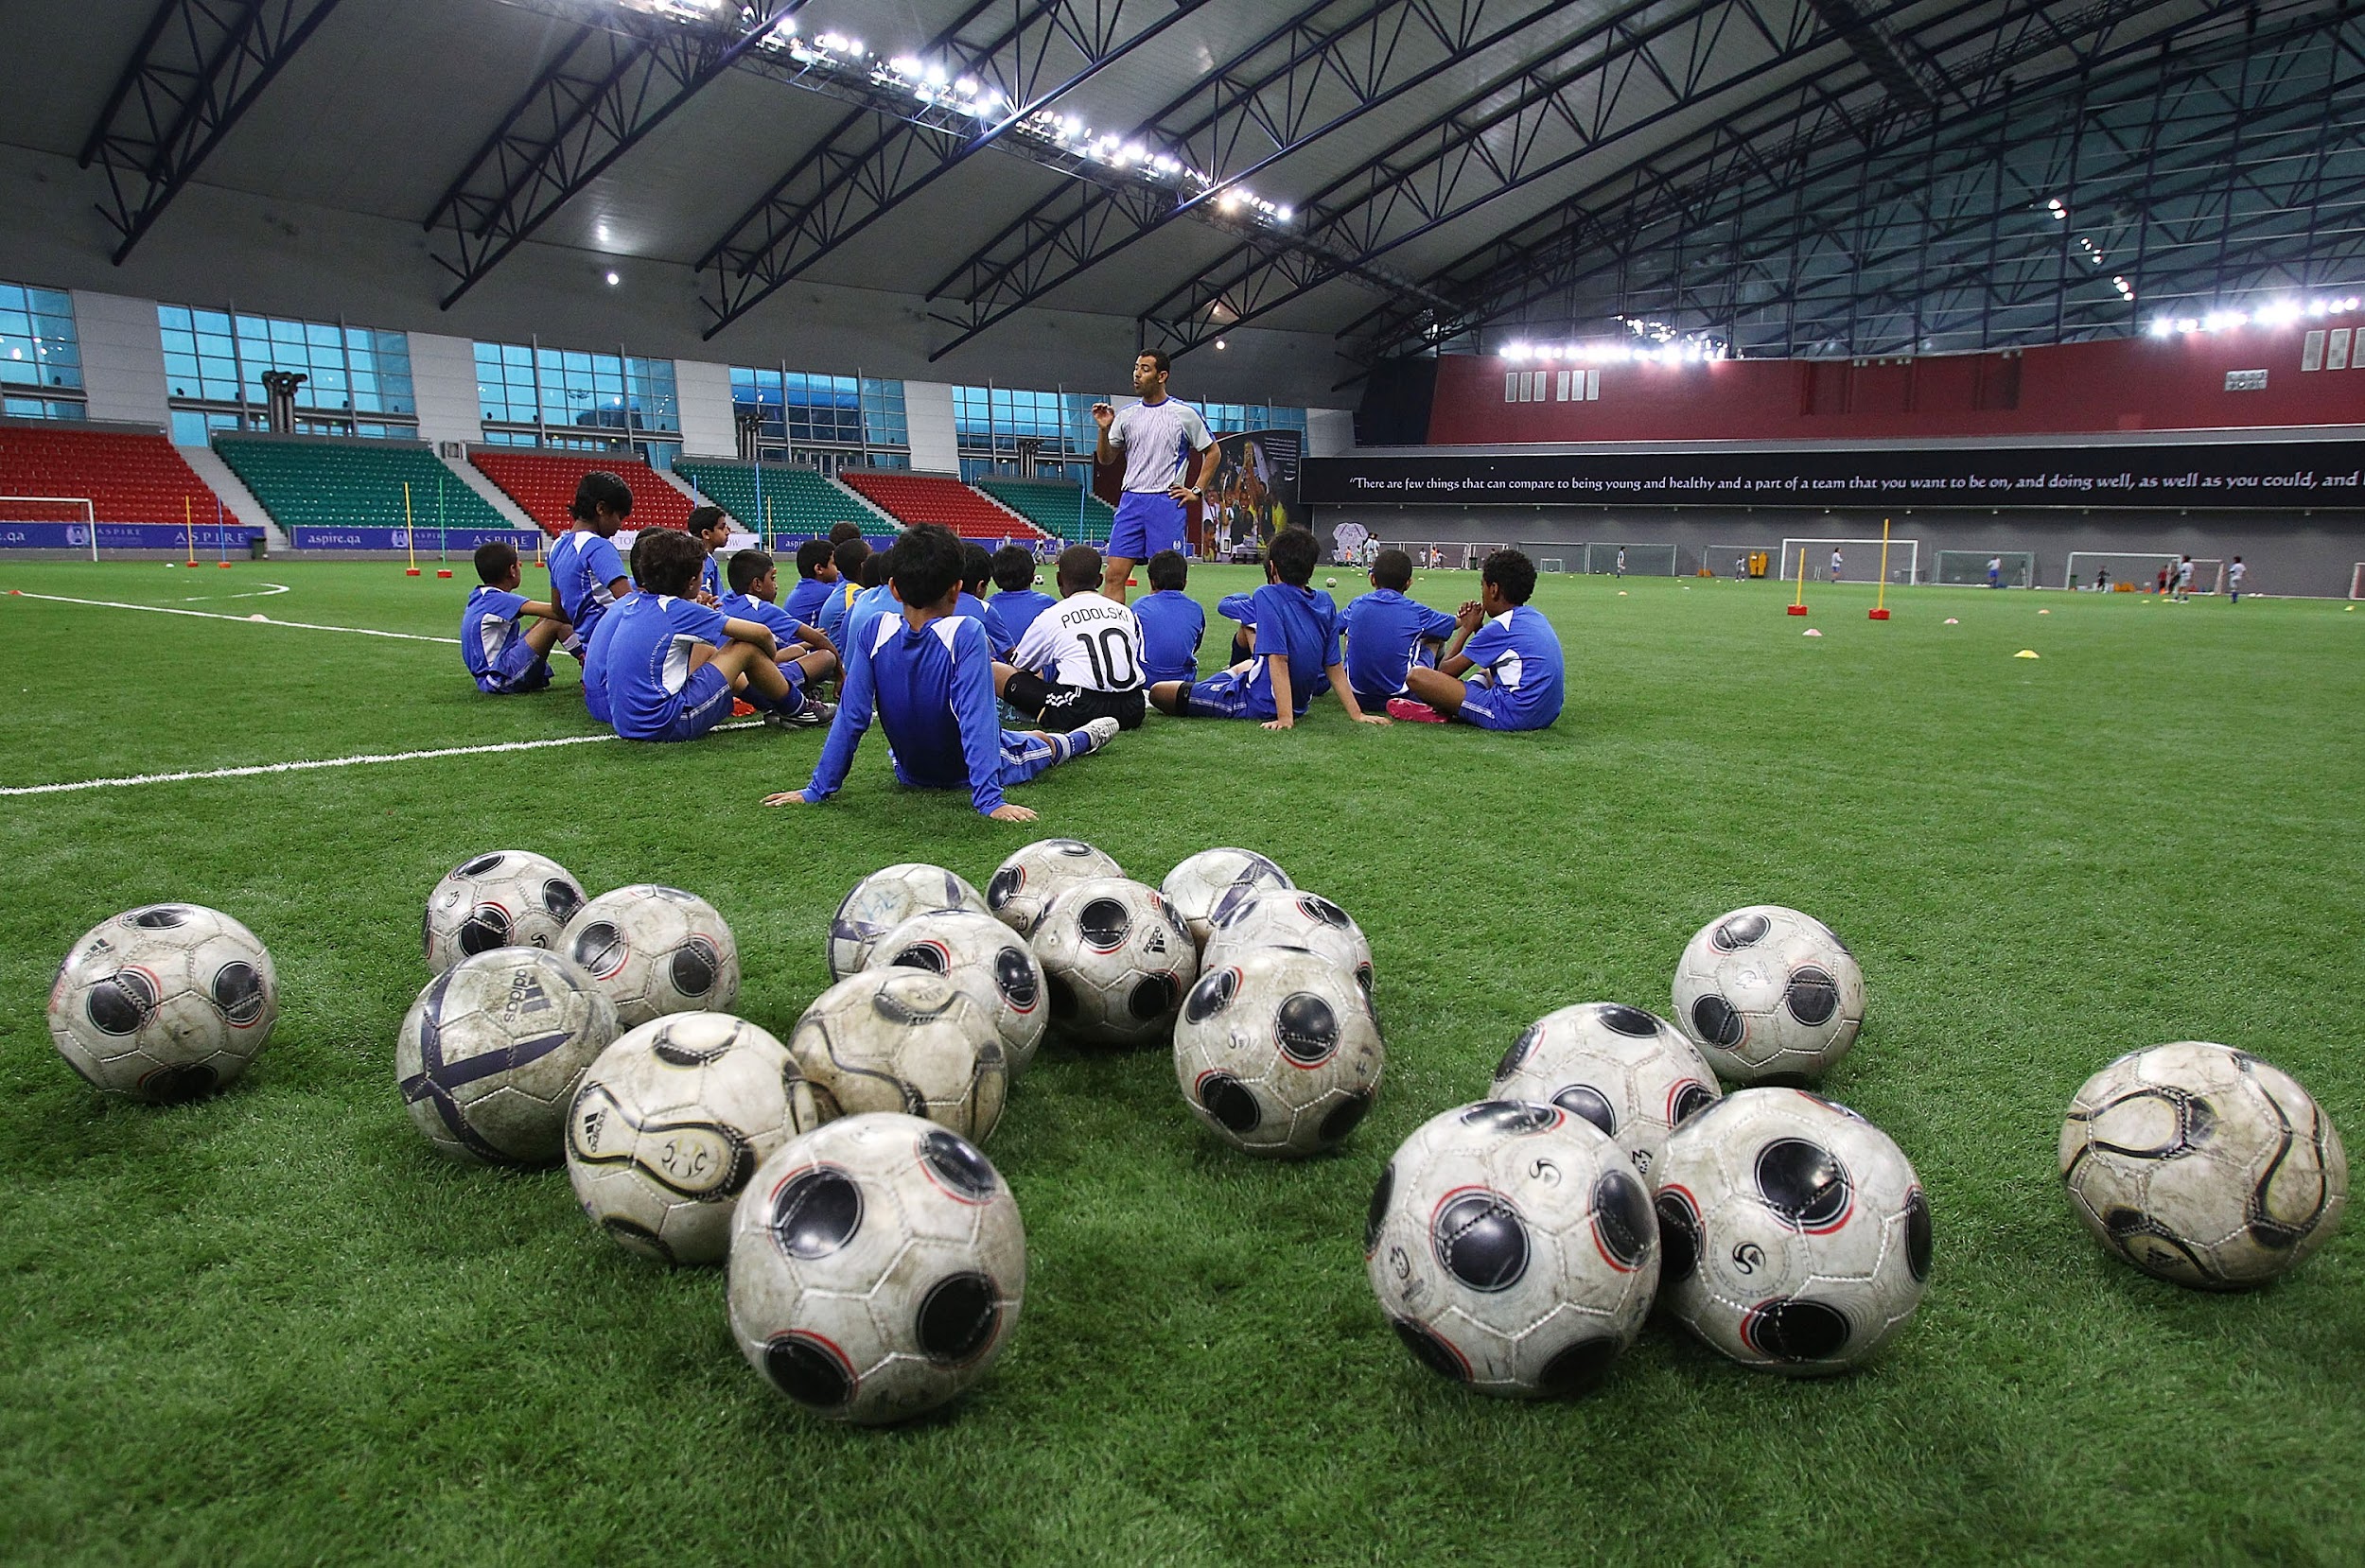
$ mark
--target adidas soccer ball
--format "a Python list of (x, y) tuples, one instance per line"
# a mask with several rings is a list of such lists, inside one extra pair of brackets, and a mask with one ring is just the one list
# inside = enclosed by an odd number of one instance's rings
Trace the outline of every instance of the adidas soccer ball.
[(1182, 1095), (1202, 1123), (1227, 1142), (1250, 1154), (1288, 1158), (1305, 1157), (1341, 1142), (1364, 1118), (1375, 1098), (1384, 1066), (1384, 1045), (1368, 1000), (1345, 971), (1304, 950), (1274, 949), (1247, 953), (1203, 971), (1188, 994), (1174, 1031), (1174, 1065)]
[(587, 902), (569, 921), (561, 938), (561, 951), (591, 975), (615, 1005), (620, 1026), (628, 1030), (672, 1013), (727, 1010), (736, 1001), (741, 976), (735, 939), (717, 911), (703, 899), (677, 889), (652, 884), (636, 884), (615, 889)]
[(1014, 1196), (992, 1165), (973, 1144), (931, 1122), (897, 1113), (851, 1116), (791, 1141), (765, 1162), (734, 1217), (728, 1288), (729, 1322), (742, 1353), (772, 1385), (801, 1405), (830, 1418), (874, 1425), (902, 1420), (942, 1405), (976, 1383), (1001, 1352), (1020, 1316), (1026, 1274), (1025, 1233)]
[(2338, 1228), (2346, 1198), (2347, 1168), (2342, 1141), (2328, 1118), (2296, 1079), (2254, 1056), (2217, 1044), (2187, 1040), (2121, 1055), (2087, 1081), (2071, 1105), (2058, 1145), (2061, 1174), (2077, 1217), (2105, 1247), (2147, 1273), (2182, 1285), (2209, 1289), (2237, 1289), (2272, 1281), (2312, 1253)]
[(443, 877), (429, 898), (422, 921), (423, 947), (429, 971), (440, 974), (468, 955), (509, 947), (552, 948), (587, 897), (577, 880), (557, 862), (534, 853), (505, 849), (475, 857)]
[(1483, 1101), (1445, 1112), (1414, 1130), (1385, 1167), (1371, 1199), (1365, 1232), (1366, 1269), (1382, 1310), (1413, 1358), (1445, 1378), (1490, 1395), (1563, 1398), (1591, 1390), (1636, 1336), (1649, 1310), (1660, 1270), (1657, 1233), (1647, 1191), (1613, 1140), (1554, 1106)]
[(1670, 1135), (1657, 1176), (1656, 1204), (1664, 1253), (1661, 1292), (1668, 1310), (1706, 1343), (1745, 1366), (1796, 1375), (1824, 1375), (1855, 1367), (1880, 1350), (1910, 1318), (1923, 1293), (1932, 1262), (1931, 1211), (1912, 1166), (1889, 1137), (1850, 1110), (1800, 1089), (1755, 1087), (1737, 1090), (1691, 1119)]
[(727, 1247), (731, 1208), (764, 1158), (792, 1137), (820, 1124), (830, 1114), (779, 1039), (750, 1022), (718, 1012), (670, 1015), (627, 1031), (594, 1060), (568, 1112), (566, 1139), (567, 1168), (575, 1195), (590, 1220), (630, 1252), (674, 1264), (718, 1263)]
[(1199, 974), (1198, 953), (1180, 916), (1156, 889), (1120, 878), (1099, 878), (1077, 883), (1058, 895), (1035, 930), (1032, 943), (1047, 975), (1053, 1021), (1076, 1038), (1100, 1044), (1126, 1045), (1156, 1042), (1168, 1037), (1183, 996)]
[(862, 972), (875, 945), (890, 930), (920, 914), (939, 910), (960, 909), (990, 914), (984, 898), (971, 883), (942, 867), (907, 862), (887, 866), (862, 879), (847, 896), (832, 920), (827, 958), (833, 981)]
[(1225, 847), (1205, 850), (1188, 857), (1170, 871), (1159, 888), (1182, 915), (1195, 943), (1204, 950), (1213, 923), (1262, 890), (1294, 888), (1288, 876), (1270, 859), (1251, 850)]
[(992, 1012), (1012, 1080), (1018, 1077), (1034, 1057), (1048, 1024), (1049, 1011), (1044, 972), (1026, 940), (991, 916), (962, 910), (932, 912), (916, 916), (888, 932), (872, 949), (867, 967), (918, 968), (942, 974), (972, 988)]
[(1644, 1010), (1615, 1003), (1585, 1003), (1558, 1009), (1527, 1027), (1498, 1066), (1492, 1088), (1493, 1099), (1550, 1103), (1581, 1117), (1611, 1136), (1627, 1154), (1638, 1175), (1649, 1182), (1672, 1129), (1720, 1098), (1716, 1077), (1697, 1049), (1672, 1024)]
[(820, 1096), (829, 1116), (896, 1112), (926, 1118), (980, 1142), (990, 1135), (1002, 1112), (1008, 1081), (1007, 1060), (991, 1006), (973, 986), (922, 969), (890, 966), (851, 976), (824, 991), (799, 1019), (789, 1038), (789, 1050)]
[(507, 948), (463, 958), (425, 986), (401, 1024), (396, 1045), (395, 1078), (412, 1121), (437, 1151), (456, 1159), (505, 1166), (546, 1165), (561, 1159), (568, 1110), (586, 1070), (619, 1034), (614, 1006), (587, 973), (560, 955), (533, 948)]
[(276, 980), (272, 961), (261, 943), (236, 919), (201, 906), (167, 903), (132, 909), (94, 927), (76, 943), (59, 967), (49, 1000), (47, 1016), (53, 1042), (69, 1066), (92, 1085), (108, 1092), (152, 1104), (176, 1104), (201, 1097), (234, 1081), (269, 1039), (276, 1018)]
[(1031, 938), (1049, 902), (1062, 890), (1082, 881), (1101, 878), (1124, 878), (1123, 870), (1113, 859), (1091, 845), (1074, 839), (1048, 839), (1030, 844), (1016, 851), (998, 867), (987, 889), (987, 900), (990, 913), (1019, 933)]
[(1372, 952), (1366, 935), (1342, 908), (1325, 897), (1303, 890), (1261, 890), (1215, 918), (1201, 959), (1208, 966), (1247, 951), (1274, 947), (1298, 947), (1316, 952), (1350, 973), (1368, 998), (1373, 988)]
[(1724, 1080), (1743, 1084), (1812, 1083), (1840, 1060), (1856, 1041), (1866, 1004), (1862, 971), (1848, 948), (1831, 930), (1808, 915), (1780, 906), (1760, 905), (1733, 911), (1699, 931), (1683, 951), (1673, 984), (1674, 1019)]

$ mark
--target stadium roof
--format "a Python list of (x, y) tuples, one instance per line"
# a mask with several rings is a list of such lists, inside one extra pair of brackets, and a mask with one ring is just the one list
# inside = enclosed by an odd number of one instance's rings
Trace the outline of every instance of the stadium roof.
[(676, 266), (720, 354), (782, 287), (802, 280), (925, 297), (937, 353), (1020, 330), (1038, 307), (1134, 319), (1143, 342), (1184, 351), (1246, 325), (1334, 335), (1352, 359), (1541, 337), (1703, 336), (1751, 355), (1922, 353), (2128, 333), (2163, 315), (2298, 304), (2365, 271), (2365, 22), (2350, 5), (2101, 0), (2069, 4), (1760, 0), (1639, 4), (1542, 0), (165, 0), (157, 7), (14, 0), (11, 40), (25, 61), (0, 112), (0, 141), (79, 161), (118, 257), (173, 223), (172, 200), (192, 183), (423, 226), (438, 267), (418, 283), (448, 304), (504, 268), (545, 266), (561, 252)]

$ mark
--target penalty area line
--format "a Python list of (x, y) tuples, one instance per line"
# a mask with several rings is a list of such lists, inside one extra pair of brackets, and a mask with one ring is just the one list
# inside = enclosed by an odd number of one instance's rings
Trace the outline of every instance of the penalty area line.
[(54, 602), (217, 619), (242, 624), (253, 624), (289, 629), (302, 629), (458, 646), (459, 638), (347, 626), (278, 620), (259, 614), (246, 615), (191, 610), (177, 607), (98, 601), (9, 589), (7, 596)]
[[(620, 738), (612, 733), (429, 749), (392, 754), (367, 754), (333, 758), (295, 760), (214, 769), (98, 778), (46, 784), (0, 787), (0, 797), (18, 797), (189, 781), (235, 778), (503, 753), (513, 753), (614, 741)], [(718, 731), (762, 727), (761, 719), (716, 725)]]

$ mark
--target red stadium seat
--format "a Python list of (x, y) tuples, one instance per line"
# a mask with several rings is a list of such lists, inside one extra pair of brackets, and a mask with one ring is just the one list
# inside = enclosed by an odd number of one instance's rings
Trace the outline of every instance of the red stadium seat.
[[(216, 521), (217, 495), (162, 434), (79, 429), (65, 426), (0, 426), (0, 494), (32, 497), (79, 497), (93, 501), (96, 521), (182, 525), (191, 516), (210, 528)], [(258, 525), (262, 519), (244, 519), (223, 513), (232, 525)], [(61, 511), (59, 520), (79, 520)]]
[(888, 470), (845, 470), (837, 478), (904, 524), (934, 523), (948, 527), (963, 537), (986, 544), (1006, 540), (1030, 542), (1050, 537), (1025, 517), (954, 479)]
[(643, 462), (616, 455), (566, 454), (495, 448), (472, 450), (469, 461), (549, 533), (556, 536), (574, 526), (569, 510), (583, 474), (603, 470), (619, 476), (632, 492), (634, 502), (630, 527), (685, 529), (693, 502)]

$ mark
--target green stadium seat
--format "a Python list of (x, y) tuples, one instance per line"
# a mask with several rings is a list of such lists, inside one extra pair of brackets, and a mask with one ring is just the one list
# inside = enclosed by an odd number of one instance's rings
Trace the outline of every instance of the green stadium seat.
[(423, 444), (373, 440), (227, 435), (217, 437), (213, 448), (282, 528), (405, 528), (405, 483), (410, 486), (409, 524), (420, 529), (510, 530), (513, 526)]
[(987, 477), (975, 480), (975, 487), (1029, 520), (1045, 532), (1073, 544), (1106, 545), (1115, 514), (1110, 506), (1073, 481)]
[(773, 539), (826, 536), (838, 523), (852, 522), (875, 541), (892, 539), (894, 524), (826, 477), (801, 465), (700, 459), (681, 459), (675, 462), (673, 472), (748, 530)]

